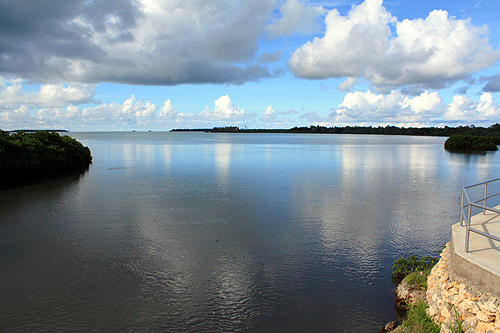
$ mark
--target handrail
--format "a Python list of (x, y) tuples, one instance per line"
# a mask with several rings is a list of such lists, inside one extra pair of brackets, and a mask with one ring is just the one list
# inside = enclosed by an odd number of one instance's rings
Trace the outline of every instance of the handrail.
[(494, 208), (481, 205), (474, 203), (470, 203), (470, 205), (475, 207), (480, 208), (484, 210), (492, 211), (497, 213), (500, 214), (500, 210)]
[(495, 179), (478, 183), (464, 187), (464, 189), (466, 189), (479, 186), (482, 185), (483, 185), (494, 182), (500, 180), (500, 178), (496, 178), (498, 179)]
[[(471, 231), (496, 241), (500, 241), (500, 238), (483, 231), (475, 229), (471, 227), (472, 207), (479, 208), (483, 210), (483, 214), (486, 214), (486, 211), (491, 211), (495, 213), (500, 214), (500, 210), (492, 207), (487, 207), (487, 200), (500, 195), (500, 192), (488, 196), (488, 184), (490, 184), (500, 180), (500, 178), (495, 179), (467, 186), (462, 188), (461, 202), (460, 213), (460, 225), (463, 226), (465, 221), (466, 233), (465, 238), (465, 251), (469, 253), (469, 240)], [(474, 202), (471, 202), (468, 194), (465, 190), (484, 185), (484, 197)], [(482, 205), (478, 204), (482, 201)]]

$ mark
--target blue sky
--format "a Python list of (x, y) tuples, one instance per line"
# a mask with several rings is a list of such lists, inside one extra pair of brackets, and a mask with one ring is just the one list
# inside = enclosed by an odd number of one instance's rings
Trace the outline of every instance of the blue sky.
[(173, 128), (200, 128), (232, 125), (251, 128), (285, 128), (314, 125), (335, 126), (357, 125), (436, 126), (476, 125), (485, 127), (500, 121), (500, 3), (496, 0), (464, 1), (417, 1), (345, 0), (341, 1), (263, 0), (244, 1), (212, 0), (69, 0), (60, 2), (0, 0), (0, 129), (65, 129), (73, 131), (116, 130), (169, 130)]

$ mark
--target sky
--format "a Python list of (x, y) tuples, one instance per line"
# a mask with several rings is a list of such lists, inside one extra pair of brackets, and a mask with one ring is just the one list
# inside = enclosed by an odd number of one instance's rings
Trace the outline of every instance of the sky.
[(500, 121), (500, 1), (496, 0), (364, 0), (82, 0), (0, 0), (0, 129), (63, 129), (71, 131), (166, 131), (176, 128), (211, 128), (217, 126), (237, 126), (241, 128), (290, 128), (296, 126), (402, 126), (407, 127), (475, 125), (489, 126)]

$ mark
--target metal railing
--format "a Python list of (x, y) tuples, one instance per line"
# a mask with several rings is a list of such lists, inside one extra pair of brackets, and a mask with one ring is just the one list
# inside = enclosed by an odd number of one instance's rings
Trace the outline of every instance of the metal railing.
[[(488, 185), (495, 182), (500, 181), (500, 177), (496, 179), (492, 180), (468, 186), (462, 188), (461, 202), (461, 206), (460, 225), (463, 226), (465, 221), (466, 232), (465, 239), (465, 251), (469, 253), (469, 240), (471, 231), (486, 237), (500, 242), (500, 238), (483, 231), (476, 229), (472, 228), (471, 226), (472, 208), (478, 208), (482, 210), (485, 215), (487, 210), (495, 213), (500, 214), (500, 210), (492, 207), (487, 207), (487, 200), (500, 195), (500, 193), (496, 193), (488, 196)], [(483, 198), (473, 202), (470, 201), (467, 190), (480, 186), (484, 186), (484, 194)]]

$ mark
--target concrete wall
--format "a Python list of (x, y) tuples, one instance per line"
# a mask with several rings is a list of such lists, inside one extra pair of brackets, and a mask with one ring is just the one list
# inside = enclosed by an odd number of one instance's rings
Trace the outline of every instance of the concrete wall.
[(455, 272), (454, 266), (458, 264), (461, 272), (465, 272), (468, 276), (476, 274), (480, 276), (474, 280), (488, 284), (489, 278), (485, 275), (479, 274), (478, 267), (474, 267), (454, 258), (454, 250), (453, 246), (450, 242), (442, 253), (440, 260), (432, 270), (427, 280), (428, 288), (426, 295), (427, 301), (429, 305), (428, 313), (441, 327), (441, 332), (450, 332), (450, 327), (453, 327), (459, 320), (463, 322), (463, 330), (468, 333), (481, 332), (500, 332), (500, 301), (496, 294), (486, 291), (483, 286)]
[(485, 268), (464, 257), (455, 250), (455, 247), (452, 240), (450, 245), (452, 254), (451, 259), (451, 265), (454, 272), (475, 284), (484, 291), (500, 296), (500, 276), (499, 276)]

